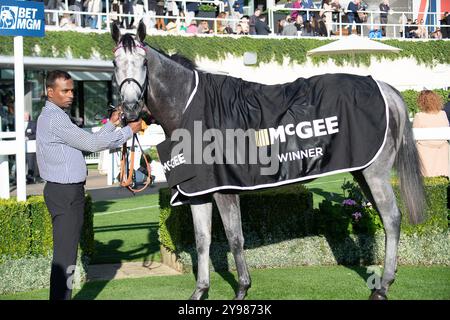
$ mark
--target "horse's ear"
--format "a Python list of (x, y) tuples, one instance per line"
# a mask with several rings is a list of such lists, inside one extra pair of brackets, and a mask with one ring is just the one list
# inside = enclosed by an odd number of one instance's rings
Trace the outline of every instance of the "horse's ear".
[(146, 33), (146, 27), (144, 21), (143, 23), (143, 19), (141, 19), (138, 26), (137, 31), (137, 37), (140, 42), (144, 42), (145, 41)]
[(120, 39), (120, 30), (117, 23), (112, 23), (111, 26), (111, 31), (112, 39), (114, 40), (115, 44), (119, 44), (118, 43)]

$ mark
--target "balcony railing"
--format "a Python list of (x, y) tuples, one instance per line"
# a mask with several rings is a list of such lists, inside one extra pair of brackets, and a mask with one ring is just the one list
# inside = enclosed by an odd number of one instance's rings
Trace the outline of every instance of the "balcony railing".
[[(236, 25), (241, 24), (247, 26), (249, 22), (234, 14), (225, 18), (193, 17), (158, 15), (143, 11), (132, 14), (123, 14), (107, 12), (98, 13), (92, 12), (68, 10), (50, 10), (46, 9), (46, 30), (74, 30), (82, 32), (109, 32), (111, 24), (116, 20), (130, 19), (134, 18), (134, 28), (143, 17), (148, 29), (157, 34), (186, 34), (178, 29), (182, 23), (187, 27), (191, 20), (202, 21), (207, 21), (213, 26), (208, 34), (213, 35), (224, 34), (223, 29), (229, 30), (226, 34), (231, 35), (229, 31), (236, 32)], [(382, 11), (360, 11), (365, 17), (364, 22), (357, 24), (353, 23), (353, 29), (356, 25), (361, 36), (368, 36), (370, 31), (383, 28), (384, 38), (407, 38), (408, 34), (404, 31), (413, 28), (420, 29), (420, 38), (431, 38), (436, 30), (450, 27), (440, 23), (443, 13), (439, 12), (389, 12), (388, 17), (388, 23), (380, 24), (380, 15)], [(314, 21), (319, 15), (320, 9), (304, 9), (277, 7), (272, 7), (267, 10), (268, 24), (272, 32), (268, 37), (281, 36), (277, 24), (278, 20), (286, 18), (288, 12), (300, 11), (305, 20)], [(324, 35), (326, 37), (341, 37), (346, 35), (350, 24), (346, 20), (346, 10), (338, 12), (331, 11), (335, 17), (327, 26), (331, 32)], [(178, 30), (164, 31), (154, 29), (157, 18), (162, 18), (168, 21), (175, 21), (177, 26)], [(407, 23), (408, 19), (412, 20), (419, 15), (425, 15), (432, 18), (433, 23)], [(223, 10), (223, 1), (208, 1), (188, 0), (183, 3), (184, 8), (186, 2), (197, 2), (214, 4), (219, 6), (219, 10)], [(90, 27), (87, 21), (90, 17), (97, 17), (97, 23), (94, 29)], [(302, 36), (302, 32), (298, 32), (298, 36)]]

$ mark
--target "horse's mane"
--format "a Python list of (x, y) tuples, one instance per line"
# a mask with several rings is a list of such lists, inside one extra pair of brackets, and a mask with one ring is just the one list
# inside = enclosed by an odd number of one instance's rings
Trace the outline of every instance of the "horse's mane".
[[(186, 68), (190, 70), (195, 70), (197, 67), (194, 61), (193, 61), (189, 59), (184, 56), (177, 53), (169, 56), (169, 55), (162, 51), (153, 47), (146, 43), (144, 43), (145, 45), (154, 50), (158, 53), (181, 65)], [(120, 41), (126, 52), (128, 49), (131, 53), (136, 46), (135, 43), (135, 38), (133, 34), (127, 33), (122, 36)]]

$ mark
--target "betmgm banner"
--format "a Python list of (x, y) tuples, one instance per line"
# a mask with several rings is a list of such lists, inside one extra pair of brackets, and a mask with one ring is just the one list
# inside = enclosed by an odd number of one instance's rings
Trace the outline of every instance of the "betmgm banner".
[(0, 0), (0, 36), (17, 36), (40, 37), (44, 37), (45, 33), (44, 3), (26, 1)]

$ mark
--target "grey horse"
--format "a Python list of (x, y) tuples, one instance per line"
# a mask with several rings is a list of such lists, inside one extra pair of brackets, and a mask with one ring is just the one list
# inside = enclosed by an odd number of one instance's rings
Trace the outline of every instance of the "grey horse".
[[(385, 83), (379, 82), (389, 106), (390, 119), (386, 142), (377, 159), (364, 169), (352, 172), (353, 176), (380, 214), (385, 230), (385, 255), (384, 268), (380, 288), (374, 290), (369, 298), (378, 300), (387, 299), (388, 288), (395, 279), (398, 247), (400, 233), (401, 217), (391, 183), (391, 169), (395, 168), (400, 178), (402, 195), (408, 209), (407, 214), (413, 223), (422, 222), (425, 203), (419, 160), (405, 104), (398, 91)], [(114, 63), (114, 75), (117, 82), (125, 115), (130, 121), (142, 116), (142, 102), (144, 98), (152, 115), (162, 127), (167, 137), (171, 136), (172, 132), (179, 127), (182, 117), (183, 111), (194, 86), (194, 78), (192, 68), (144, 44), (146, 33), (145, 25), (141, 22), (138, 27), (136, 36), (129, 34), (121, 35), (118, 27), (113, 24), (111, 32), (116, 45)], [(243, 251), (244, 239), (242, 228), (239, 195), (235, 193), (217, 192), (211, 194), (218, 207), (232, 254), (235, 260), (238, 276), (238, 288), (234, 299), (243, 300), (252, 284)], [(193, 219), (198, 260), (198, 270), (196, 287), (190, 298), (198, 300), (204, 297), (210, 288), (209, 253), (211, 241), (212, 197), (190, 197), (190, 203)], [(147, 95), (143, 97), (145, 91)]]

